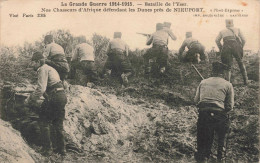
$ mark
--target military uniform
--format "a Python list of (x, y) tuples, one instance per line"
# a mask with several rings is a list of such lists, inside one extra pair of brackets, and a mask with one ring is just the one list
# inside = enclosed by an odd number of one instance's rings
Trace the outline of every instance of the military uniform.
[(47, 60), (46, 59), (46, 63), (56, 69), (60, 76), (61, 80), (63, 80), (66, 78), (69, 71), (70, 70), (69, 67), (64, 51), (64, 49), (59, 45), (53, 42), (53, 37), (50, 35), (48, 35), (44, 38), (48, 40), (49, 40), (50, 43), (47, 44), (43, 54)]
[[(220, 162), (223, 158), (225, 149), (224, 146), (225, 142), (225, 138), (229, 128), (230, 121), (227, 113), (233, 109), (234, 103), (234, 92), (232, 84), (224, 79), (220, 77), (216, 76), (217, 77), (211, 77), (207, 79), (202, 80), (196, 91), (196, 95), (194, 100), (199, 108), (199, 115), (197, 125), (197, 152), (195, 155), (195, 159), (199, 162), (203, 162), (209, 157), (211, 153), (211, 149), (214, 137), (214, 133), (216, 133), (218, 140), (217, 157)], [(222, 69), (223, 64), (217, 65), (218, 69)], [(214, 62), (213, 64), (213, 70), (214, 68)]]
[(94, 61), (95, 56), (93, 47), (87, 43), (81, 43), (76, 46), (73, 53), (71, 67), (71, 73), (73, 76), (74, 77), (76, 73), (76, 69), (80, 69), (84, 71), (84, 72), (87, 76), (88, 80), (88, 82), (95, 82), (97, 77), (97, 74)]
[[(67, 98), (65, 93), (58, 72), (49, 65), (45, 64), (38, 68), (37, 72), (38, 76), (38, 83), (37, 88), (34, 93), (31, 94), (28, 101), (29, 104), (33, 104), (37, 100), (44, 94), (45, 99), (41, 106), (39, 113), (40, 118), (41, 140), (42, 145), (45, 153), (51, 150), (51, 144), (56, 153), (64, 154), (64, 145), (63, 126), (63, 122), (65, 115), (65, 106), (67, 102)], [(52, 125), (52, 130), (49, 129)]]
[(154, 60), (154, 62), (152, 65), (152, 75), (153, 73), (156, 77), (161, 72), (163, 72), (162, 68), (163, 70), (167, 66), (168, 58), (168, 39), (169, 35), (174, 41), (176, 38), (174, 35), (170, 35), (169, 33), (170, 29), (163, 29), (163, 25), (160, 23), (158, 23), (157, 26), (157, 31), (151, 35), (148, 39), (146, 43), (147, 45), (151, 45), (152, 43), (152, 47), (150, 51), (150, 57), (148, 57)]
[[(246, 69), (243, 63), (243, 59), (242, 61), (243, 55), (243, 48), (245, 44), (245, 39), (240, 29), (238, 28), (233, 27), (233, 20), (226, 20), (226, 26), (227, 28), (221, 31), (220, 32), (217, 37), (216, 39), (216, 43), (221, 53), (221, 60), (224, 64), (228, 65), (229, 69), (225, 72), (226, 76), (225, 78), (229, 81), (230, 81), (231, 75), (231, 70), (233, 63), (233, 57), (235, 58), (239, 66), (241, 74), (242, 74), (244, 82), (244, 84), (247, 84), (248, 80)], [(224, 43), (223, 46), (220, 42), (222, 38)]]
[[(205, 60), (206, 59), (205, 52), (205, 48), (197, 39), (193, 38), (192, 39), (192, 34), (191, 32), (187, 32), (186, 34), (186, 38), (183, 43), (179, 50), (179, 53), (181, 57), (184, 62), (198, 62), (198, 56), (196, 56), (197, 53), (200, 54), (200, 58), (201, 60)], [(188, 49), (188, 51), (186, 55), (184, 56), (182, 56), (185, 49), (186, 46)]]
[(131, 65), (129, 60), (128, 57), (128, 52), (129, 48), (127, 44), (121, 39), (121, 33), (119, 32), (115, 32), (114, 37), (114, 39), (110, 41), (108, 48), (108, 58), (105, 64), (104, 70), (105, 69), (110, 69), (111, 71), (111, 75), (116, 77), (121, 76), (122, 78), (122, 74), (130, 74), (132, 71)]

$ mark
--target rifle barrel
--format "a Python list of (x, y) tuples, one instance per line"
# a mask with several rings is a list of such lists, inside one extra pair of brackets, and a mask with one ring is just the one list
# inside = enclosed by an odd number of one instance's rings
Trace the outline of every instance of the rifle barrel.
[(150, 34), (140, 33), (137, 32), (137, 34), (139, 34), (145, 36), (150, 36)]
[(204, 78), (197, 69), (192, 63), (192, 66), (200, 77), (201, 77), (202, 80), (204, 80)]

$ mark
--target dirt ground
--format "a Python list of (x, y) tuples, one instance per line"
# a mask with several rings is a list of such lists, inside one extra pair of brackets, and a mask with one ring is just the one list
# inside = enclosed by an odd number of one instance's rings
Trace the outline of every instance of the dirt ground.
[[(136, 73), (135, 76), (130, 77), (129, 86), (123, 89), (116, 79), (108, 78), (103, 80), (96, 86), (92, 88), (75, 85), (71, 85), (67, 91), (68, 98), (68, 102), (66, 106), (66, 115), (64, 123), (64, 131), (66, 139), (67, 156), (63, 157), (53, 154), (49, 157), (40, 157), (35, 158), (34, 154), (29, 153), (30, 158), (37, 162), (151, 162), (195, 162), (193, 155), (196, 149), (196, 125), (198, 113), (193, 101), (196, 89), (201, 80), (189, 64), (184, 65), (172, 60), (171, 67), (165, 75), (158, 78), (153, 78)], [(259, 83), (258, 60), (248, 57), (246, 64), (251, 83), (247, 86), (242, 85), (242, 78), (236, 65), (234, 66), (232, 80), (235, 92), (235, 104), (234, 111), (230, 114), (231, 122), (231, 131), (228, 137), (229, 140), (227, 152), (227, 160), (230, 162), (259, 162), (259, 141), (258, 137), (259, 133), (259, 101), (258, 97), (259, 91)], [(25, 126), (31, 126), (31, 130), (37, 134), (37, 114), (35, 120), (24, 113), (29, 110), (24, 109), (17, 103), (14, 105), (8, 104), (9, 108), (12, 106), (19, 105), (13, 108), (19, 108), (20, 112), (14, 111), (12, 115), (17, 116), (25, 115), (22, 119), (14, 121), (9, 120), (12, 124), (13, 128), (19, 130), (32, 149), (39, 153), (40, 149), (35, 138), (29, 137), (25, 134), (30, 130), (20, 130)], [(205, 78), (210, 77), (210, 64), (195, 65)], [(5, 101), (7, 105), (10, 101)]]

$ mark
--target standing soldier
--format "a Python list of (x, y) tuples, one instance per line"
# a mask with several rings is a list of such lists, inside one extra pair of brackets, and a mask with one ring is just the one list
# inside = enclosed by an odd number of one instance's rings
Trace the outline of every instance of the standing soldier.
[(77, 45), (76, 46), (73, 53), (71, 67), (71, 72), (72, 78), (74, 78), (76, 73), (76, 69), (81, 69), (87, 76), (87, 82), (95, 82), (96, 80), (96, 73), (94, 61), (95, 59), (94, 49), (91, 45), (87, 43), (86, 38), (85, 36), (79, 36), (78, 39), (79, 44)]
[[(63, 86), (58, 73), (55, 69), (45, 63), (45, 60), (43, 54), (39, 52), (33, 54), (32, 60), (32, 64), (35, 70), (37, 70), (38, 78), (38, 85), (35, 91), (30, 95), (28, 99), (24, 103), (29, 105), (34, 106), (37, 101), (40, 97), (44, 95), (45, 99), (41, 106), (39, 117), (40, 117), (41, 141), (43, 148), (43, 154), (48, 156), (51, 152), (51, 143), (55, 153), (56, 152), (62, 155), (66, 154), (65, 153), (64, 148), (63, 123), (65, 116), (65, 106), (67, 102), (67, 98), (63, 88)], [(50, 132), (50, 124), (53, 128), (53, 132)]]
[(226, 135), (229, 130), (229, 119), (228, 112), (233, 109), (234, 103), (234, 92), (232, 84), (224, 79), (223, 74), (224, 76), (224, 71), (228, 67), (220, 62), (214, 62), (212, 65), (212, 77), (202, 80), (200, 84), (197, 89), (196, 95), (194, 100), (197, 105), (199, 109), (199, 115), (197, 125), (197, 152), (195, 155), (195, 159), (199, 162), (205, 162), (210, 155), (214, 136), (214, 133), (216, 133), (218, 137), (217, 159), (219, 161), (223, 160), (225, 139)]
[[(233, 64), (233, 57), (235, 58), (239, 66), (241, 74), (242, 74), (245, 86), (248, 82), (247, 72), (242, 60), (243, 56), (243, 48), (245, 44), (245, 39), (239, 28), (235, 28), (232, 19), (228, 19), (227, 21), (226, 19), (226, 29), (222, 30), (219, 34), (216, 39), (216, 43), (218, 47), (221, 54), (221, 61), (228, 66), (229, 70), (225, 71), (225, 76), (226, 80), (230, 81), (231, 77), (231, 68)], [(224, 44), (223, 45), (219, 42), (223, 39)]]
[(129, 48), (128, 46), (121, 38), (122, 35), (121, 32), (114, 32), (114, 39), (110, 41), (107, 52), (108, 58), (105, 65), (104, 69), (105, 71), (110, 69), (111, 71), (111, 75), (114, 76), (119, 77), (120, 75), (122, 82), (122, 84), (126, 85), (128, 82), (128, 78), (132, 73), (131, 65), (128, 59), (128, 52)]
[[(174, 40), (176, 40), (176, 36), (175, 38), (174, 35), (170, 35), (168, 34), (170, 33), (166, 32), (162, 23), (157, 23), (156, 26), (156, 32), (149, 36), (146, 43), (147, 45), (151, 45), (152, 43), (152, 46), (150, 54), (152, 58), (155, 58), (155, 63), (156, 63), (153, 70), (153, 74), (156, 76), (160, 74), (160, 73), (164, 73), (167, 65), (168, 57), (168, 38), (169, 36)], [(166, 31), (171, 31), (169, 30), (168, 30)]]
[[(199, 59), (204, 60), (206, 59), (205, 52), (205, 47), (196, 39), (192, 37), (192, 32), (186, 32), (186, 38), (182, 44), (182, 45), (179, 50), (179, 54), (181, 59), (185, 62), (190, 62), (199, 63), (200, 61), (201, 60)], [(185, 49), (186, 46), (188, 49), (188, 51), (185, 56), (183, 56), (183, 52)]]
[(69, 71), (69, 66), (65, 56), (64, 49), (59, 45), (55, 43), (52, 35), (46, 35), (44, 41), (46, 47), (43, 54), (46, 59), (46, 64), (50, 65), (51, 66), (56, 69), (59, 74), (62, 81), (64, 81), (67, 76), (67, 75)]

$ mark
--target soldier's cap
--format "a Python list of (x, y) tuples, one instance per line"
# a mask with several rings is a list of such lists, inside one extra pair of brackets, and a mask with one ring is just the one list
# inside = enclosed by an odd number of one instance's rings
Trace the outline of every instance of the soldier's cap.
[(33, 61), (37, 61), (43, 59), (44, 59), (44, 57), (42, 53), (38, 51), (34, 53), (31, 59)]
[(46, 35), (44, 39), (44, 42), (47, 42), (45, 41), (49, 42), (53, 42), (53, 36), (51, 35)]
[(114, 32), (114, 38), (121, 38), (122, 34), (121, 32)]
[(157, 23), (156, 26), (156, 30), (160, 30), (163, 29), (164, 25), (161, 23)]
[(171, 23), (169, 22), (164, 22), (163, 26), (164, 25), (166, 27), (170, 28), (171, 27)]
[(218, 62), (213, 62), (212, 65), (212, 72), (215, 73), (223, 73), (223, 71), (228, 69), (228, 66), (225, 64), (221, 62), (217, 61)]
[(234, 27), (233, 20), (234, 19), (226, 19), (226, 27)]
[(81, 44), (82, 43), (86, 42), (86, 37), (83, 35), (79, 36), (78, 35), (78, 40)]
[(186, 38), (191, 37), (192, 37), (192, 32), (188, 31), (190, 32), (186, 32)]

